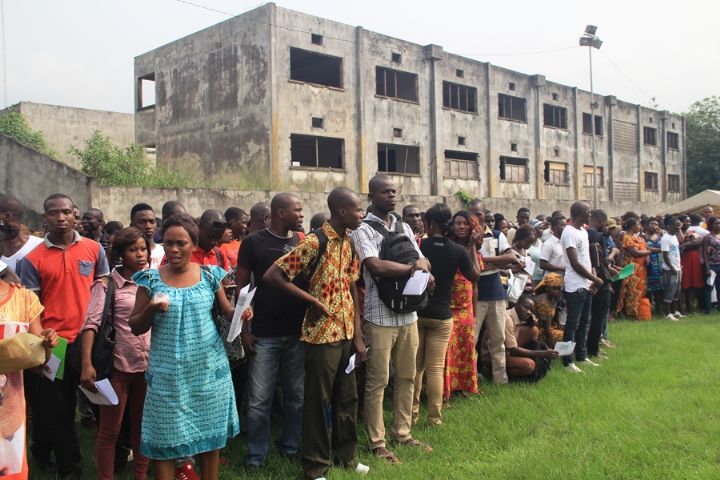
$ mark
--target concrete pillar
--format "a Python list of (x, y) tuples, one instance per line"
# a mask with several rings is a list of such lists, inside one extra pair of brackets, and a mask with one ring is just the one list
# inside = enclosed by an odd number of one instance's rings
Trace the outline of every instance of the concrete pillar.
[(364, 93), (363, 85), (364, 59), (364, 51), (363, 47), (364, 29), (357, 26), (355, 39), (356, 61), (355, 67), (356, 87), (355, 89), (356, 93), (356, 156), (355, 161), (358, 174), (355, 189), (359, 192), (364, 193), (368, 193), (368, 188), (370, 165), (369, 159), (365, 163), (366, 153), (366, 146), (364, 108), (364, 103), (363, 99)]
[(540, 90), (546, 84), (544, 76), (536, 74), (530, 77), (534, 99), (535, 121), (533, 127), (534, 150), (535, 184), (535, 199), (543, 199), (543, 189), (544, 181), (543, 176), (544, 170), (542, 150), (543, 145), (542, 138), (543, 140), (542, 106)]
[(642, 167), (643, 130), (641, 118), (641, 109), (640, 105), (636, 105), (636, 117), (637, 137), (636, 148), (637, 160), (638, 182), (638, 187), (637, 198), (639, 201), (643, 201), (645, 196), (644, 193), (644, 173)]
[(682, 156), (681, 163), (683, 183), (681, 190), (682, 194), (682, 199), (686, 199), (688, 195), (687, 174), (687, 132), (686, 127), (687, 127), (685, 115), (681, 117), (682, 129)]
[(277, 17), (276, 4), (270, 4), (270, 24), (268, 30), (270, 37), (270, 44), (268, 64), (268, 76), (267, 80), (270, 84), (271, 109), (270, 114), (270, 175), (269, 184), (270, 190), (281, 191), (282, 179), (283, 175), (280, 157), (279, 132), (278, 95), (277, 74), (278, 70), (277, 61), (277, 28), (276, 23)]
[(660, 197), (661, 201), (663, 202), (667, 201), (667, 126), (667, 121), (669, 117), (669, 111), (662, 111), (660, 114), (660, 120), (661, 120), (659, 132), (661, 139), (660, 146), (661, 144), (661, 165), (660, 172), (661, 178), (659, 179)]
[(485, 64), (485, 92), (484, 92), (486, 107), (486, 134), (487, 148), (486, 159), (487, 193), (487, 197), (492, 198), (496, 196), (497, 175), (494, 175), (493, 165), (495, 164), (494, 154), (492, 146), (492, 132), (493, 116), (491, 111), (490, 87), (492, 66), (489, 62)]
[[(575, 174), (573, 180), (576, 199), (580, 199), (585, 197), (584, 192), (584, 187), (583, 174), (584, 164), (581, 163), (579, 150), (581, 133), (578, 124), (577, 118), (583, 108), (578, 108), (578, 87), (573, 87), (572, 92), (573, 90), (574, 121), (574, 153), (573, 157)], [(595, 204), (593, 208), (599, 208)]]
[(611, 202), (615, 201), (614, 174), (614, 137), (613, 120), (614, 112), (613, 107), (617, 106), (617, 101), (615, 96), (606, 96), (605, 101), (608, 113), (607, 118), (608, 153), (607, 151), (608, 158), (605, 175), (606, 188), (608, 189), (608, 200)]
[(425, 57), (429, 65), (429, 99), (428, 103), (429, 121), (430, 128), (429, 135), (429, 167), (431, 191), (431, 195), (438, 195), (439, 189), (439, 185), (443, 177), (438, 160), (439, 156), (438, 147), (439, 144), (438, 139), (437, 111), (439, 107), (437, 103), (437, 95), (436, 62), (441, 60), (443, 55), (443, 51), (442, 47), (430, 44), (424, 47)]

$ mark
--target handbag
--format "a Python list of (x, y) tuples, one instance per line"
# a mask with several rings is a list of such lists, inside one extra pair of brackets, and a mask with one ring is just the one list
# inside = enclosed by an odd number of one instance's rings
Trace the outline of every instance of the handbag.
[(100, 327), (99, 327), (93, 343), (91, 358), (92, 365), (96, 372), (96, 379), (110, 378), (112, 376), (114, 357), (114, 350), (116, 342), (115, 315), (115, 282), (111, 275), (109, 279)]
[[(212, 308), (212, 317), (219, 335), (223, 343), (231, 368), (237, 366), (245, 357), (245, 353), (242, 344), (240, 336), (237, 336), (232, 342), (228, 342), (227, 339), (232, 319), (228, 319), (221, 311), (216, 296)], [(202, 269), (209, 274), (212, 275), (207, 265), (203, 265)]]

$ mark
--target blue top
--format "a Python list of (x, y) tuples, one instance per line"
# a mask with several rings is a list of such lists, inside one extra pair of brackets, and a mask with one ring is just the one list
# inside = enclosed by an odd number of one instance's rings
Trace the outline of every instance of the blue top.
[(169, 312), (156, 313), (153, 320), (148, 368), (146, 373), (147, 389), (142, 425), (141, 453), (150, 458), (159, 460), (174, 459), (223, 448), (228, 438), (239, 434), (239, 421), (236, 409), (234, 393), (227, 356), (212, 317), (212, 307), (226, 271), (211, 265), (207, 271), (201, 270), (201, 279), (192, 286), (181, 288), (172, 287), (163, 282), (157, 269), (139, 271), (132, 277), (138, 286), (146, 289), (151, 297), (160, 292), (169, 296)]

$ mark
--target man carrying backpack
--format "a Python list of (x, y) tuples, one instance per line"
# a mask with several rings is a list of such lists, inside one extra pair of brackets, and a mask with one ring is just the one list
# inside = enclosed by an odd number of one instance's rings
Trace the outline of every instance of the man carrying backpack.
[[(392, 432), (393, 444), (419, 447), (428, 452), (433, 449), (411, 437), (412, 408), (418, 344), (417, 315), (415, 311), (406, 312), (413, 307), (402, 303), (409, 299), (395, 297), (390, 299), (381, 290), (384, 279), (392, 279), (394, 284), (403, 284), (417, 270), (430, 271), (430, 265), (417, 246), (412, 229), (394, 214), (397, 190), (391, 178), (385, 175), (377, 175), (369, 181), (369, 198), (371, 207), (363, 223), (350, 235), (363, 268), (366, 288), (364, 311), (364, 333), (369, 346), (367, 359), (364, 415), (367, 426), (370, 448), (374, 455), (391, 463), (399, 463), (397, 457), (386, 447), (383, 414), (383, 396), (389, 380), (390, 360), (394, 363), (393, 421)], [(394, 245), (391, 252), (395, 261), (381, 258), (381, 250), (384, 254), (388, 249), (384, 242), (390, 242)], [(431, 275), (428, 289), (432, 289), (434, 281)]]

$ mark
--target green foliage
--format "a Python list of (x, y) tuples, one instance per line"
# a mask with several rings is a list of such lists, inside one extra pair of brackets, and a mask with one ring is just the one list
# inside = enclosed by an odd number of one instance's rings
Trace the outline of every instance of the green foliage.
[(112, 142), (109, 137), (103, 135), (97, 129), (86, 141), (83, 150), (72, 146), (69, 151), (80, 159), (82, 171), (86, 174), (94, 177), (101, 185), (130, 187), (128, 186), (171, 188), (186, 187), (192, 185), (192, 178), (188, 175), (183, 174), (164, 167), (152, 168), (144, 158), (144, 152), (141, 146), (133, 144), (126, 148), (119, 147)]
[(720, 189), (720, 97), (713, 96), (694, 103), (686, 114), (687, 142), (687, 172), (688, 194), (693, 195), (706, 189)]
[(30, 126), (25, 118), (19, 112), (9, 111), (0, 117), (0, 133), (8, 136), (25, 145), (49, 156), (53, 157), (57, 157), (57, 153), (49, 147), (41, 131), (34, 131)]
[(467, 207), (470, 202), (473, 198), (473, 196), (468, 192), (462, 189), (459, 189), (455, 194), (456, 198), (458, 198), (462, 203), (464, 207)]

